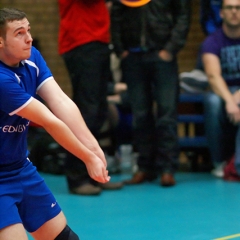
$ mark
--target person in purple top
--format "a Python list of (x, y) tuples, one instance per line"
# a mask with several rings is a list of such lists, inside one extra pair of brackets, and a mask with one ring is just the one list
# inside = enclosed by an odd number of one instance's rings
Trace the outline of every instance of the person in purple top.
[[(224, 0), (222, 4), (220, 14), (223, 21), (222, 27), (205, 39), (202, 48), (202, 57), (204, 66), (212, 91), (206, 94), (204, 100), (206, 119), (206, 135), (209, 142), (209, 147), (212, 160), (215, 167), (214, 172), (219, 174), (213, 174), (224, 178), (227, 180), (240, 180), (240, 130), (239, 126), (240, 120), (240, 110), (239, 106), (240, 102), (240, 20), (240, 0)], [(236, 169), (230, 174), (226, 172), (227, 168), (225, 166), (225, 177), (224, 174), (224, 166), (229, 158), (231, 163), (234, 162)]]
[[(67, 224), (66, 219), (58, 203), (44, 181), (28, 158), (27, 141), (27, 133), (30, 121), (42, 126), (59, 144), (84, 162), (91, 178), (101, 183), (105, 183), (110, 180), (106, 166), (106, 160), (102, 150), (87, 127), (77, 106), (61, 89), (53, 77), (51, 72), (39, 51), (32, 46), (32, 39), (30, 31), (30, 24), (25, 13), (19, 10), (10, 8), (2, 8), (0, 12), (0, 239), (9, 240), (13, 239), (28, 240), (25, 228), (35, 239), (50, 240), (78, 240), (78, 237)], [(37, 94), (46, 102), (46, 106), (36, 99)]]

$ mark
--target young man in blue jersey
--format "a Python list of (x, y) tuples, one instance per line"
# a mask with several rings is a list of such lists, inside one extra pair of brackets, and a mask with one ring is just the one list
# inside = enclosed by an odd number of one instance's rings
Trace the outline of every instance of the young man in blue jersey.
[[(29, 23), (24, 12), (14, 9), (5, 8), (0, 10), (0, 240), (8, 240), (13, 239), (28, 240), (25, 229), (36, 239), (47, 240), (78, 240), (78, 236), (67, 226), (66, 220), (56, 200), (28, 158), (27, 141), (26, 143), (28, 125), (31, 121), (43, 127), (58, 143), (85, 163), (89, 174), (93, 179), (101, 183), (107, 183), (110, 178), (106, 169), (106, 161), (103, 152), (87, 127), (77, 107), (72, 101), (60, 88), (54, 79), (41, 54), (32, 45), (32, 40)], [(37, 94), (45, 101), (49, 108), (36, 99)]]

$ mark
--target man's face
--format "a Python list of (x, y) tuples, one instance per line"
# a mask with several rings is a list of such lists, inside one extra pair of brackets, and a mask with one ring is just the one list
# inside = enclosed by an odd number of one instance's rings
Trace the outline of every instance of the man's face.
[(232, 28), (240, 27), (240, 0), (223, 0), (223, 7), (220, 13), (224, 23), (229, 27)]
[(7, 23), (6, 30), (6, 34), (5, 38), (0, 37), (0, 60), (4, 62), (6, 64), (10, 66), (18, 66), (19, 62), (26, 59), (30, 57), (31, 51), (32, 42), (33, 40), (30, 33), (30, 25), (27, 19), (25, 17), (24, 19)]

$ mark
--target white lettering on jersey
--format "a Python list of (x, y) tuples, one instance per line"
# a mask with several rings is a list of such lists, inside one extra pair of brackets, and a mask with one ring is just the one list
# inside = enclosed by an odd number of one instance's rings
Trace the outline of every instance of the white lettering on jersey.
[(3, 133), (17, 133), (15, 132), (21, 133), (25, 131), (27, 126), (29, 125), (29, 121), (28, 120), (27, 124), (23, 125), (25, 124), (20, 124), (16, 126), (8, 125), (4, 125), (6, 126), (0, 127), (0, 129), (1, 129)]

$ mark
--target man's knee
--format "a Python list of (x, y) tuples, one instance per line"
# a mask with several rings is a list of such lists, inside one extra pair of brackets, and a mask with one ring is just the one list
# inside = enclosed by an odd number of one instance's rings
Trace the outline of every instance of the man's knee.
[(55, 239), (56, 240), (80, 240), (78, 236), (74, 233), (68, 225), (66, 225), (66, 226), (62, 231)]

